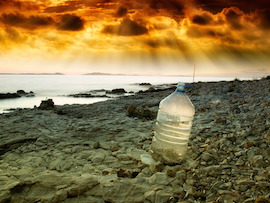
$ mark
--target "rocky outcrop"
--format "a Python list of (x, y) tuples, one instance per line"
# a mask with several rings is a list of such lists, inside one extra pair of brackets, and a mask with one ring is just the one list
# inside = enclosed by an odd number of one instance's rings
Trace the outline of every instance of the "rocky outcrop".
[(112, 94), (123, 94), (128, 92), (124, 91), (126, 90), (122, 88), (118, 88), (116, 89), (112, 89), (111, 91), (107, 91), (107, 93)]
[(39, 107), (38, 108), (42, 110), (50, 110), (54, 109), (54, 103), (52, 99), (47, 99), (49, 100), (45, 100), (41, 101), (41, 103)]
[(69, 97), (82, 98), (108, 98), (108, 96), (106, 95), (94, 95), (90, 93), (77, 93), (79, 94), (74, 94), (68, 95)]
[(43, 111), (38, 108), (17, 110), (0, 116), (0, 138), (1, 142), (0, 169), (0, 202), (185, 202), (269, 202), (270, 124), (270, 81), (265, 79), (257, 81), (243, 81), (200, 83), (192, 84), (195, 89), (188, 94), (196, 109), (192, 130), (189, 141), (187, 155), (181, 164), (168, 165), (152, 159), (148, 156), (154, 129), (155, 120), (142, 119), (149, 114), (142, 113), (142, 109), (157, 113), (159, 101), (173, 92), (172, 88), (162, 91), (147, 92), (88, 105), (72, 105), (54, 106), (54, 111)]
[(0, 99), (6, 99), (13, 98), (17, 98), (21, 97), (19, 94), (15, 93), (0, 93)]
[(23, 91), (25, 90), (17, 90), (17, 94), (21, 96), (30, 97), (31, 97), (35, 96), (33, 91), (28, 92), (30, 93)]
[(33, 92), (31, 91), (28, 93), (23, 90), (18, 90), (17, 93), (0, 93), (0, 99), (8, 99), (12, 98), (27, 97), (31, 97), (35, 96)]

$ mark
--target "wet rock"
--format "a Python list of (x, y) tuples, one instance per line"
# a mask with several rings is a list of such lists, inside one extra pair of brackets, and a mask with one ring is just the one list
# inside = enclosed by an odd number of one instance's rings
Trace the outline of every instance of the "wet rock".
[(19, 94), (15, 93), (0, 93), (0, 99), (6, 99), (13, 98), (17, 98), (21, 97)]
[(52, 99), (47, 99), (49, 100), (42, 100), (40, 106), (38, 108), (42, 110), (50, 110), (54, 109), (54, 103)]
[(23, 90), (17, 90), (17, 94), (25, 94), (27, 93)]
[(116, 94), (121, 94), (128, 93), (124, 90), (126, 89), (120, 88), (116, 88), (118, 89), (114, 89), (111, 91), (107, 91), (107, 93)]
[(36, 96), (34, 94), (34, 92), (30, 91), (31, 92), (26, 92), (23, 90), (17, 90), (17, 94), (21, 96), (30, 97)]

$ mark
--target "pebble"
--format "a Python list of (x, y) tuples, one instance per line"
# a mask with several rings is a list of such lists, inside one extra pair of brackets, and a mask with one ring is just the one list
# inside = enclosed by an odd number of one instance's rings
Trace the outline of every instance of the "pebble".
[[(19, 197), (26, 202), (33, 201), (29, 195), (22, 196), (13, 193), (16, 189), (27, 190), (31, 195), (40, 190), (44, 196), (39, 198), (41, 202), (66, 202), (72, 199), (77, 202), (178, 202), (251, 202), (269, 199), (269, 153), (270, 114), (269, 105), (269, 80), (260, 80), (256, 81), (240, 81), (209, 83), (194, 83), (196, 94), (188, 94), (196, 109), (187, 155), (182, 163), (171, 166), (158, 162), (146, 161), (141, 155), (148, 154), (151, 143), (154, 128), (155, 120), (144, 120), (126, 116), (126, 106), (135, 105), (138, 109), (147, 108), (157, 112), (160, 100), (171, 93), (173, 89), (151, 92), (143, 92), (138, 95), (88, 105), (74, 105), (54, 106), (55, 111), (44, 111), (37, 109), (16, 110), (12, 113), (0, 116), (0, 153), (0, 202), (8, 202), (13, 198)], [(228, 92), (228, 88), (234, 83), (240, 91)], [(117, 173), (118, 168), (124, 171), (120, 178)]]
[(153, 185), (169, 185), (170, 182), (172, 178), (171, 178), (166, 175), (167, 174), (162, 172), (158, 172), (156, 173), (149, 178), (149, 183)]
[(118, 145), (112, 145), (110, 149), (111, 149), (112, 152), (118, 151), (119, 148)]
[(92, 157), (91, 159), (93, 163), (98, 163), (96, 164), (103, 162), (106, 156), (107, 155), (101, 152), (96, 152)]
[(266, 167), (267, 165), (266, 161), (264, 161), (264, 159), (262, 155), (256, 155), (252, 157), (251, 160), (252, 165), (254, 165), (256, 167)]

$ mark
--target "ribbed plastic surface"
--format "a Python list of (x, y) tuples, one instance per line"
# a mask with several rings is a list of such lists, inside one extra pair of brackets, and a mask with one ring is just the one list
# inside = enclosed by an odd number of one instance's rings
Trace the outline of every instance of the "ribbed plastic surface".
[[(189, 139), (190, 132), (191, 130), (193, 117), (195, 113), (195, 109), (193, 105), (190, 100), (183, 91), (183, 87), (179, 86), (178, 85), (178, 89), (173, 93), (164, 99), (160, 102), (154, 136), (152, 142), (151, 149), (154, 158), (169, 163), (179, 163), (183, 158), (186, 152), (187, 147), (187, 143)], [(180, 87), (182, 90), (178, 91)]]

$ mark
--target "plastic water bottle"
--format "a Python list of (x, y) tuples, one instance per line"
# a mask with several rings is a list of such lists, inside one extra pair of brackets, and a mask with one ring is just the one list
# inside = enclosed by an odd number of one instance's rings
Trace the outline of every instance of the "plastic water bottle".
[(195, 109), (192, 103), (185, 93), (185, 83), (178, 83), (178, 86), (175, 92), (174, 92), (162, 100), (159, 105), (159, 110), (158, 112), (154, 135), (151, 146), (151, 152), (153, 158), (161, 161), (167, 163), (178, 163), (182, 161), (186, 153), (187, 149), (187, 144), (189, 137), (192, 125), (193, 117), (195, 113)]

